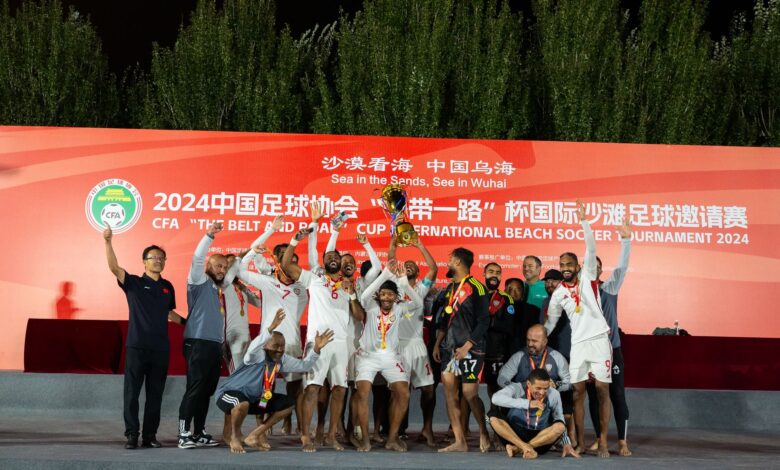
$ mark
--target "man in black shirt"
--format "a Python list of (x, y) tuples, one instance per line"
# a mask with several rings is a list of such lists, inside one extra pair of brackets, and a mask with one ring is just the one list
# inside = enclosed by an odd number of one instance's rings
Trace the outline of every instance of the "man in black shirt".
[[(438, 451), (443, 452), (464, 452), (468, 450), (461, 418), (458, 390), (460, 387), (463, 397), (467, 400), (480, 428), (480, 449), (486, 453), (490, 448), (489, 434), (486, 427), (484, 405), (478, 394), (484, 359), (486, 334), (490, 323), (487, 288), (469, 274), (474, 257), (472, 252), (464, 248), (456, 248), (450, 255), (448, 266), (453, 282), (447, 290), (447, 300), (437, 334), (437, 342), (433, 350), (434, 360), (442, 363), (442, 382), (444, 386), (448, 413), (455, 440), (452, 444)], [(444, 351), (439, 348), (444, 340)]]
[(126, 294), (129, 310), (129, 324), (126, 346), (124, 393), (124, 414), (126, 443), (124, 448), (137, 449), (140, 426), (138, 416), (139, 408), (138, 399), (142, 385), (146, 382), (146, 397), (142, 435), (142, 447), (161, 447), (155, 436), (159, 425), (162, 396), (167, 376), (169, 358), (168, 319), (183, 324), (184, 320), (175, 311), (175, 294), (172, 284), (161, 277), (166, 258), (165, 251), (155, 245), (147, 247), (142, 254), (145, 272), (141, 277), (128, 274), (118, 263), (112, 244), (112, 231), (109, 226), (103, 233), (109, 270), (116, 276), (119, 285)]

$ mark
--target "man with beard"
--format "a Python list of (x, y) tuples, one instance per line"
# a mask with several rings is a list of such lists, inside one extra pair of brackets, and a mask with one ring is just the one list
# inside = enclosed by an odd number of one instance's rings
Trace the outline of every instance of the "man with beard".
[[(222, 346), (225, 340), (225, 298), (223, 290), (227, 265), (225, 255), (213, 254), (209, 257), (205, 273), (203, 267), (208, 250), (216, 234), (223, 229), (222, 222), (214, 222), (198, 245), (194, 254), (188, 277), (187, 291), (188, 315), (184, 333), (183, 351), (187, 366), (186, 389), (179, 408), (179, 448), (188, 449), (199, 447), (220, 445), (204, 430), (210, 398), (213, 394), (219, 381)], [(194, 432), (190, 433), (190, 424), (194, 419)]]
[(529, 303), (536, 306), (537, 308), (541, 308), (544, 300), (548, 296), (543, 283), (539, 282), (539, 277), (541, 273), (542, 263), (540, 259), (536, 256), (526, 256), (523, 261), (523, 273), (525, 280), (525, 300)]
[(175, 311), (175, 295), (173, 285), (161, 276), (166, 260), (165, 251), (154, 244), (143, 250), (144, 275), (140, 276), (128, 274), (119, 264), (112, 244), (113, 230), (108, 226), (103, 233), (108, 266), (127, 298), (129, 313), (129, 324), (126, 342), (126, 358), (124, 380), (124, 413), (126, 449), (137, 449), (140, 429), (138, 414), (139, 408), (138, 398), (145, 381), (146, 396), (142, 440), (142, 447), (160, 448), (161, 444), (156, 440), (156, 433), (159, 426), (161, 403), (167, 375), (169, 356), (168, 319), (182, 325), (186, 322)]
[(578, 200), (577, 205), (579, 218), (583, 228), (586, 247), (583, 268), (579, 266), (576, 253), (565, 253), (560, 256), (560, 270), (565, 279), (551, 295), (545, 326), (548, 334), (552, 332), (563, 312), (568, 316), (572, 327), (570, 372), (574, 390), (574, 416), (577, 438), (577, 450), (581, 453), (584, 449), (584, 401), (586, 393), (586, 383), (591, 374), (594, 379), (599, 401), (599, 417), (601, 432), (598, 438), (598, 457), (608, 458), (607, 435), (611, 404), (609, 396), (609, 384), (611, 380), (612, 353), (608, 335), (609, 327), (602, 312), (597, 280), (596, 244), (594, 236), (586, 217), (584, 204)]
[[(497, 380), (498, 386), (505, 387), (512, 383), (524, 383), (532, 371), (538, 368), (546, 370), (552, 379), (551, 386), (561, 394), (571, 389), (569, 370), (569, 365), (565, 358), (557, 351), (548, 347), (546, 331), (540, 323), (529, 328), (527, 335), (527, 345), (525, 349), (514, 354), (509, 358), (499, 372)], [(566, 409), (566, 404), (562, 403), (564, 415), (571, 414), (571, 408)]]
[[(356, 393), (353, 400), (353, 415), (357, 425), (362, 429), (368, 429), (368, 395), (376, 375), (381, 374), (387, 382), (391, 392), (389, 412), (389, 429), (386, 449), (402, 452), (406, 451), (406, 444), (399, 439), (398, 430), (408, 407), (409, 395), (409, 374), (399, 350), (398, 336), (400, 319), (406, 312), (414, 310), (422, 306), (423, 301), (409, 285), (402, 267), (393, 259), (376, 280), (370, 284), (362, 296), (361, 303), (367, 306), (365, 326), (360, 339), (360, 345), (356, 357)], [(355, 438), (353, 443), (361, 453), (371, 450), (371, 442), (367, 433), (362, 433), (362, 439)], [(398, 284), (410, 300), (400, 302)]]
[(295, 234), (284, 254), (281, 261), (282, 270), (294, 281), (298, 281), (309, 290), (310, 299), (309, 320), (307, 331), (307, 349), (313, 342), (317, 332), (326, 328), (332, 329), (334, 333), (334, 345), (326, 350), (307, 377), (304, 395), (303, 419), (300, 424), (302, 445), (304, 452), (313, 452), (317, 450), (312, 442), (309, 433), (309, 426), (320, 388), (327, 377), (332, 387), (330, 426), (326, 442), (337, 450), (343, 450), (343, 446), (337, 441), (336, 432), (344, 403), (347, 380), (348, 353), (347, 343), (350, 314), (358, 321), (363, 322), (364, 312), (355, 293), (354, 283), (340, 274), (341, 266), (341, 255), (336, 251), (327, 251), (323, 256), (324, 274), (319, 275), (301, 268), (292, 262), (296, 246), (307, 234), (308, 230), (301, 230)]
[(544, 454), (560, 439), (563, 443), (562, 457), (569, 455), (579, 458), (579, 454), (573, 449), (566, 436), (559, 393), (551, 385), (550, 377), (546, 370), (539, 368), (532, 370), (525, 384), (513, 382), (496, 393), (491, 400), (500, 408), (490, 414), (490, 424), (506, 445), (506, 450), (509, 457), (522, 452), (523, 459), (534, 459), (540, 454)]
[[(599, 279), (602, 273), (602, 261), (597, 257), (599, 286), (603, 313), (610, 327), (609, 333), (613, 354), (612, 381), (609, 386), (610, 398), (612, 402), (618, 433), (618, 455), (623, 456), (628, 456), (632, 454), (627, 444), (627, 428), (629, 413), (625, 395), (624, 374), (624, 362), (621, 348), (620, 335), (617, 316), (617, 295), (627, 273), (631, 242), (631, 233), (630, 220), (626, 219), (618, 229), (621, 242), (621, 250), (619, 262), (606, 282)], [(595, 418), (598, 414), (598, 398), (595, 387), (589, 383), (587, 387), (590, 413), (597, 436), (600, 430), (599, 423)], [(588, 450), (597, 450), (597, 442), (591, 446)]]
[[(434, 259), (419, 237), (413, 246), (419, 250), (428, 266), (428, 270), (424, 278), (418, 282), (420, 270), (417, 264), (411, 260), (404, 262), (403, 267), (409, 287), (424, 301), (419, 305), (405, 312), (400, 318), (398, 328), (399, 347), (410, 375), (411, 385), (420, 390), (420, 404), (423, 416), (423, 427), (418, 440), (426, 443), (430, 447), (434, 447), (432, 424), (435, 401), (434, 379), (423, 334), (423, 326), (425, 319), (425, 309), (424, 300), (428, 295), (437, 275), (438, 267)], [(395, 242), (395, 237), (392, 237), (388, 256), (388, 264), (396, 259), (397, 246)], [(403, 300), (409, 300), (407, 295)]]
[[(239, 278), (258, 289), (261, 294), (263, 315), (261, 322), (261, 330), (265, 331), (275, 319), (269, 314), (282, 308), (286, 313), (281, 321), (273, 330), (281, 333), (285, 341), (285, 354), (295, 358), (300, 358), (304, 355), (301, 341), (300, 320), (308, 302), (308, 293), (303, 285), (294, 281), (279, 267), (281, 258), (288, 246), (286, 243), (274, 246), (271, 256), (275, 266), (271, 274), (256, 273), (249, 270), (250, 262), (254, 262), (259, 271), (271, 265), (263, 259), (267, 252), (264, 245), (270, 236), (283, 227), (283, 216), (277, 216), (270, 229), (253, 242), (250, 251), (242, 258)], [(301, 384), (302, 374), (289, 371), (283, 375), (287, 393), (296, 403), (295, 413), (299, 424), (302, 420), (302, 410), (303, 400)], [(285, 416), (284, 433), (288, 435), (292, 432), (290, 418)], [(291, 262), (298, 265), (298, 256), (294, 255)], [(313, 216), (313, 222), (317, 223)]]
[[(448, 262), (448, 269), (451, 273), (453, 282), (448, 289), (448, 300), (444, 310), (445, 316), (440, 323), (440, 328), (437, 334), (437, 343), (433, 350), (434, 359), (443, 364), (442, 376), (447, 404), (447, 409), (454, 436), (454, 443), (438, 451), (443, 452), (467, 452), (468, 448), (461, 419), (461, 411), (459, 403), (459, 389), (468, 402), (480, 428), (480, 451), (487, 452), (490, 448), (490, 440), (485, 421), (484, 405), (478, 395), (479, 383), (482, 374), (485, 348), (485, 338), (489, 325), (488, 296), (486, 287), (469, 273), (474, 259), (473, 253), (465, 248), (456, 248), (450, 255)], [(444, 340), (445, 348), (442, 353), (440, 346)]]
[(491, 398), (498, 389), (497, 380), (499, 372), (509, 356), (513, 341), (514, 321), (516, 312), (513, 298), (506, 293), (498, 289), (501, 279), (502, 269), (499, 264), (492, 262), (486, 265), (484, 269), (485, 283), (489, 297), (489, 307), (490, 321), (487, 334), (485, 360), (485, 381), (487, 385), (488, 393)]
[(321, 351), (332, 339), (333, 333), (329, 330), (315, 336), (314, 346), (304, 360), (285, 354), (285, 339), (283, 334), (276, 330), (283, 322), (285, 314), (283, 309), (279, 309), (267, 328), (263, 328), (259, 336), (254, 339), (242, 360), (243, 365), (222, 384), (217, 392), (217, 406), (229, 417), (231, 425), (229, 438), (230, 452), (235, 453), (243, 453), (241, 426), (247, 414), (267, 415), (267, 419), (246, 437), (245, 443), (262, 451), (271, 450), (266, 437), (266, 432), (278, 421), (290, 415), (295, 405), (295, 400), (285, 395), (274, 392), (274, 385), (279, 373), (288, 372), (308, 372), (317, 360)]

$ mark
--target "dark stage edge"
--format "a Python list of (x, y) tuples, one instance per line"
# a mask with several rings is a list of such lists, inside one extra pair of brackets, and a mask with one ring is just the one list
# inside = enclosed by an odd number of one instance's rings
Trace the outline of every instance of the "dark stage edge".
[[(252, 467), (287, 469), (311, 468), (322, 469), (462, 469), (467, 468), (500, 469), (516, 468), (521, 465), (530, 468), (671, 468), (777, 468), (780, 455), (779, 434), (756, 433), (742, 434), (696, 430), (667, 430), (643, 428), (635, 430), (630, 436), (634, 455), (627, 458), (614, 455), (605, 460), (590, 455), (578, 460), (569, 458), (561, 459), (557, 453), (545, 455), (534, 461), (524, 461), (519, 458), (510, 459), (502, 452), (455, 454), (439, 454), (414, 441), (416, 434), (412, 433), (408, 452), (402, 454), (381, 449), (362, 454), (349, 447), (341, 453), (324, 447), (312, 454), (301, 453), (297, 437), (271, 436), (270, 441), (275, 448), (269, 452), (250, 451), (242, 455), (233, 455), (224, 447), (184, 450), (176, 448), (174, 437), (169, 433), (161, 433), (160, 437), (165, 447), (158, 449), (125, 450), (120, 439), (122, 430), (116, 419), (71, 420), (43, 418), (3, 417), (0, 427), (0, 468), (5, 470), (58, 469), (123, 469), (132, 468), (165, 469), (247, 468)], [(477, 449), (476, 439), (471, 439), (472, 449)], [(436, 433), (441, 438), (443, 427)]]

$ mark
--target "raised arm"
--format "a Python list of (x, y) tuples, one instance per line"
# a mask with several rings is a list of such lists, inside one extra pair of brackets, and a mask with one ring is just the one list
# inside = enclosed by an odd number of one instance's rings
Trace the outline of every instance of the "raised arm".
[(311, 230), (308, 233), (308, 255), (309, 269), (313, 272), (317, 272), (320, 267), (319, 261), (320, 261), (319, 255), (317, 251), (317, 241), (318, 223), (322, 216), (321, 206), (319, 202), (315, 201), (311, 203), (311, 222), (308, 228)]
[(263, 289), (267, 284), (269, 275), (256, 273), (248, 269), (249, 267), (250, 261), (254, 260), (256, 267), (259, 260), (264, 257), (257, 252), (258, 249), (262, 250), (262, 248), (256, 248), (245, 254), (241, 261), (239, 273), (238, 275), (239, 279), (259, 289)]
[(125, 276), (126, 272), (123, 268), (119, 266), (112, 244), (113, 233), (111, 228), (108, 225), (103, 234), (105, 242), (105, 248), (107, 261), (109, 269), (112, 273), (116, 277), (120, 284), (124, 284)]
[(371, 263), (371, 267), (364, 278), (366, 283), (371, 283), (380, 274), (382, 269), (380, 261), (375, 251), (372, 247), (365, 234), (359, 233), (357, 237), (358, 242), (364, 247), (369, 257)]
[(410, 285), (403, 269), (403, 265), (399, 265), (399, 269), (400, 273), (396, 272), (396, 282), (402, 294), (405, 294), (409, 297), (410, 301), (408, 302), (410, 310), (413, 310), (424, 306), (423, 300), (417, 292)]
[(261, 362), (265, 357), (264, 345), (269, 341), (274, 330), (281, 324), (285, 317), (284, 309), (281, 308), (277, 310), (274, 318), (269, 326), (265, 329), (261, 329), (260, 333), (250, 344), (244, 357), (244, 364), (252, 364)]
[(584, 233), (584, 239), (586, 244), (586, 248), (583, 263), (583, 267), (590, 275), (592, 279), (596, 279), (597, 275), (596, 242), (592, 230), (586, 217), (585, 207), (581, 200), (577, 199), (577, 208), (578, 214)]
[(222, 230), (223, 226), (222, 222), (214, 222), (210, 227), (199, 243), (194, 253), (188, 276), (188, 284), (198, 285), (207, 281), (208, 277), (205, 273), (204, 265), (209, 248), (214, 239), (216, 234)]
[(560, 296), (555, 294), (561, 287), (559, 286), (551, 295), (547, 311), (547, 318), (544, 324), (548, 337), (552, 333), (562, 314), (563, 310), (560, 300)]
[(223, 286), (230, 286), (237, 277), (238, 276), (241, 263), (238, 256), (234, 256), (229, 264), (228, 268), (222, 282)]
[(280, 231), (283, 226), (284, 220), (284, 215), (277, 215), (269, 228), (254, 241), (251, 245), (251, 250), (263, 246), (265, 246), (268, 240), (275, 232)]
[(283, 255), (280, 264), (283, 271), (294, 281), (296, 281), (300, 278), (302, 270), (298, 265), (292, 263), (293, 256), (297, 245), (307, 234), (307, 229), (302, 229), (295, 233)]
[(432, 285), (436, 278), (438, 270), (438, 267), (435, 260), (429, 251), (424, 245), (421, 239), (418, 236), (417, 242), (415, 246), (420, 250), (429, 269), (424, 278)]
[[(381, 271), (379, 276), (371, 282), (361, 294), (360, 303), (365, 305), (369, 302), (379, 289), (382, 284), (387, 280), (392, 278), (394, 274), (391, 269), (391, 263), (388, 263), (388, 265), (385, 269)], [(393, 263), (392, 266), (396, 266)]]
[(609, 277), (600, 287), (606, 292), (613, 295), (617, 295), (622, 285), (627, 271), (631, 247), (631, 229), (630, 220), (624, 220), (623, 224), (617, 229), (620, 236), (621, 248), (620, 256), (618, 264)]
[(366, 314), (364, 309), (361, 304), (361, 303), (356, 294), (355, 283), (351, 280), (347, 278), (342, 281), (342, 286), (349, 296), (349, 303), (350, 313), (354, 319), (361, 322), (365, 321)]
[(287, 354), (283, 355), (283, 372), (304, 373), (309, 372), (313, 367), (320, 355), (322, 348), (332, 341), (334, 334), (332, 330), (329, 329), (321, 334), (317, 332), (315, 337), (314, 346), (307, 354), (303, 360), (294, 357)]

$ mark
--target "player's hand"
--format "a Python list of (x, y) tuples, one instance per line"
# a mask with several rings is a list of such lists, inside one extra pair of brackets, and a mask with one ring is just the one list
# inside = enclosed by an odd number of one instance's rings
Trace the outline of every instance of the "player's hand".
[(406, 272), (405, 268), (404, 263), (400, 263), (396, 261), (396, 268), (394, 272), (397, 278), (406, 277)]
[(529, 409), (533, 408), (536, 409), (541, 410), (543, 411), (545, 407), (543, 403), (544, 402), (542, 402), (538, 400), (531, 400), (529, 403)]
[(215, 235), (223, 230), (223, 223), (221, 222), (214, 222), (209, 228), (207, 232), (208, 236), (214, 237)]
[(315, 340), (314, 350), (318, 355), (322, 348), (332, 341), (334, 336), (334, 332), (330, 329), (326, 329), (321, 335), (319, 331), (316, 333)]
[(294, 240), (300, 241), (304, 239), (311, 231), (311, 230), (307, 228), (305, 229), (301, 229), (296, 232), (294, 236)]
[(570, 455), (574, 457), (575, 458), (579, 459), (580, 457), (579, 453), (575, 450), (571, 444), (564, 444), (563, 449), (561, 457), (564, 458), (568, 455)]
[(316, 223), (321, 219), (323, 214), (322, 215), (321, 203), (318, 201), (313, 201), (311, 204), (311, 220)]
[(281, 309), (278, 309), (273, 320), (268, 328), (269, 332), (271, 332), (275, 330), (282, 322), (286, 316), (285, 312), (283, 308), (279, 308)]
[(111, 228), (107, 223), (107, 225), (103, 232), (103, 237), (107, 243), (112, 241), (113, 233)]
[(355, 289), (354, 282), (350, 279), (346, 278), (341, 281), (342, 288), (350, 295), (355, 293)]
[(623, 223), (618, 228), (618, 233), (622, 239), (627, 239), (631, 238), (632, 231), (631, 228), (631, 222), (630, 218), (628, 218), (623, 220)]
[(398, 261), (394, 258), (387, 261), (386, 268), (387, 268), (389, 272), (394, 273), (397, 271)]
[(577, 212), (579, 219), (580, 222), (586, 220), (586, 215), (585, 206), (583, 202), (579, 199), (578, 198), (576, 202), (577, 206)]
[(277, 215), (274, 219), (272, 223), (272, 229), (275, 231), (280, 231), (283, 227), (284, 219), (284, 215)]
[(337, 232), (341, 232), (340, 231), (344, 226), (346, 224), (346, 220), (339, 220), (341, 221), (336, 221), (334, 224), (332, 220), (331, 226), (333, 230)]
[(472, 346), (471, 342), (467, 341), (464, 345), (459, 348), (456, 349), (454, 353), (454, 358), (458, 360), (464, 359), (468, 355), (470, 350)]
[(268, 250), (266, 246), (264, 245), (259, 245), (255, 247), (254, 246), (253, 250), (255, 253), (260, 254), (266, 253)]
[(437, 344), (432, 351), (432, 357), (435, 362), (440, 363), (441, 363), (441, 356), (440, 345)]
[(362, 245), (366, 245), (364, 244), (368, 243), (367, 235), (364, 233), (358, 233), (357, 236), (357, 241)]

